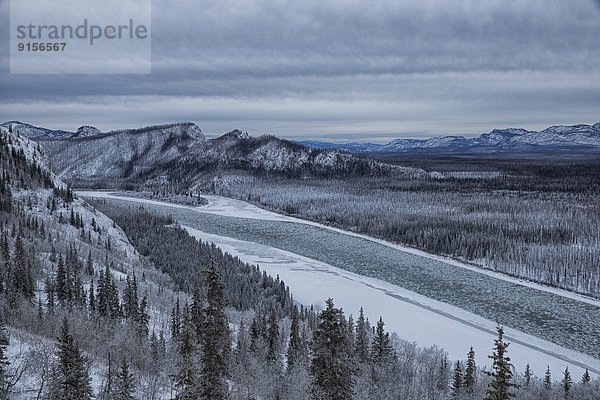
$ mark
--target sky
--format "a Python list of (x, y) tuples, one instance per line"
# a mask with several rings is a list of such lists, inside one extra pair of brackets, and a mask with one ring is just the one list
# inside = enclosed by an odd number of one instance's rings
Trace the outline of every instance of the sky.
[(9, 1), (0, 0), (0, 121), (18, 120), (46, 127), (72, 130), (87, 123), (103, 131), (178, 121), (194, 121), (210, 136), (240, 128), (254, 135), (267, 133), (295, 139), (307, 138), (343, 141), (385, 142), (400, 137), (423, 138), (448, 134), (475, 135), (497, 128), (518, 127), (538, 130), (556, 124), (597, 123), (600, 119), (600, 0), (485, 0), (384, 0), (367, 2), (363, 0), (152, 0), (152, 74), (128, 75), (18, 75), (9, 73)]

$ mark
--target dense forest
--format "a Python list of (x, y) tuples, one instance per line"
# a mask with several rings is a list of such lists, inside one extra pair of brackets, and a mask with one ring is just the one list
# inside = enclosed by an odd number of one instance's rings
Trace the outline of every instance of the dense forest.
[(560, 179), (565, 185), (556, 185), (554, 191), (532, 190), (534, 186), (545, 187), (544, 174), (511, 178), (491, 172), (480, 174), (450, 172), (426, 179), (358, 178), (333, 180), (260, 178), (254, 177), (223, 177), (205, 188), (216, 193), (249, 201), (269, 209), (407, 245), (433, 253), (445, 255), (472, 263), (485, 268), (544, 284), (599, 297), (600, 292), (600, 206), (597, 201), (598, 192), (593, 183), (598, 179), (591, 176), (585, 177), (581, 169), (577, 179), (563, 175), (559, 178), (550, 172), (548, 180)]
[(2, 130), (1, 145), (2, 206), (0, 218), (0, 399), (311, 399), (509, 399), (565, 399), (597, 400), (600, 382), (588, 375), (573, 378), (567, 368), (560, 377), (510, 364), (510, 350), (499, 325), (496, 343), (490, 343), (490, 368), (475, 365), (473, 352), (466, 348), (464, 360), (450, 360), (440, 348), (420, 348), (386, 331), (383, 319), (370, 323), (361, 310), (342, 310), (329, 298), (320, 310), (296, 303), (284, 282), (221, 251), (213, 245), (194, 240), (168, 216), (157, 215), (138, 208), (121, 208), (87, 204), (48, 171), (41, 150), (32, 143)]

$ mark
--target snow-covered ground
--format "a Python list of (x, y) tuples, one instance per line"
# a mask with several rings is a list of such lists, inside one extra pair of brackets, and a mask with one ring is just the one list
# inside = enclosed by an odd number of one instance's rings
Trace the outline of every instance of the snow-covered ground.
[[(325, 298), (330, 297), (349, 314), (356, 316), (361, 305), (372, 323), (382, 316), (389, 331), (396, 332), (402, 338), (425, 347), (436, 345), (444, 348), (452, 359), (464, 359), (472, 344), (475, 351), (479, 365), (490, 364), (487, 355), (491, 353), (495, 332), (494, 322), (445, 303), (434, 300), (380, 280), (359, 275), (289, 252), (271, 247), (210, 234), (188, 227), (184, 227), (194, 236), (204, 241), (212, 242), (225, 251), (247, 262), (256, 264), (273, 276), (279, 275), (289, 287), (295, 299), (303, 304), (323, 306)], [(506, 328), (506, 338), (511, 344), (509, 354), (517, 370), (522, 372), (527, 362), (540, 377), (549, 364), (554, 376), (560, 376), (567, 364), (576, 377), (587, 367), (600, 374), (600, 361), (593, 358), (510, 328)]]
[[(372, 322), (382, 316), (388, 330), (397, 332), (404, 339), (417, 342), (421, 346), (437, 345), (447, 350), (452, 359), (464, 359), (470, 346), (474, 347), (480, 365), (489, 364), (487, 357), (493, 345), (495, 323), (489, 320), (448, 304), (428, 298), (384, 281), (355, 274), (297, 254), (268, 246), (207, 233), (187, 227), (193, 235), (203, 240), (209, 241), (248, 262), (257, 263), (271, 275), (279, 275), (290, 287), (295, 299), (305, 304), (322, 304), (325, 298), (330, 297), (348, 313), (356, 314), (361, 305)], [(512, 343), (509, 353), (517, 370), (522, 372), (526, 363), (530, 364), (536, 375), (542, 376), (546, 366), (550, 366), (554, 376), (559, 376), (567, 364), (577, 379), (586, 367), (596, 374), (600, 374), (600, 360), (591, 357), (507, 327), (506, 332), (507, 339)], [(207, 194), (209, 205), (198, 208), (189, 206), (168, 204), (169, 207), (192, 209), (196, 211), (220, 215), (276, 221), (293, 222), (321, 226), (314, 223), (272, 213), (244, 202)], [(600, 305), (599, 301), (559, 290), (524, 282), (419, 251), (371, 238), (366, 238), (415, 254), (436, 259), (489, 275), (594, 305)], [(79, 192), (85, 197), (121, 198), (106, 192)], [(154, 200), (128, 198), (128, 201), (159, 205), (168, 205)], [(363, 236), (327, 227), (345, 234)]]
[[(252, 204), (239, 200), (220, 196), (203, 194), (202, 196), (208, 200), (209, 204), (197, 207), (163, 202), (154, 200), (127, 198), (128, 201), (173, 207), (183, 209), (190, 209), (199, 212), (231, 217), (237, 217), (270, 221), (291, 222), (315, 226), (351, 236), (358, 237), (412, 254), (443, 262), (502, 280), (554, 294), (600, 307), (600, 300), (561, 289), (555, 288), (508, 276), (504, 274), (484, 269), (446, 257), (433, 254), (420, 250), (353, 232), (347, 231), (337, 228), (298, 218), (275, 213), (258, 207)], [(119, 199), (124, 198), (112, 192), (102, 191), (77, 191), (76, 193), (84, 197), (91, 197)]]
[(301, 223), (331, 230), (340, 233), (361, 238), (412, 254), (447, 263), (459, 267), (480, 273), (499, 279), (566, 297), (580, 301), (600, 307), (600, 300), (589, 297), (558, 288), (554, 288), (508, 276), (504, 274), (484, 269), (445, 257), (428, 253), (424, 251), (386, 241), (361, 234), (301, 219), (283, 215), (260, 208), (252, 204), (239, 200), (220, 196), (210, 195), (201, 195), (209, 201), (208, 205), (196, 208), (197, 211), (220, 215), (255, 219), (290, 222)]

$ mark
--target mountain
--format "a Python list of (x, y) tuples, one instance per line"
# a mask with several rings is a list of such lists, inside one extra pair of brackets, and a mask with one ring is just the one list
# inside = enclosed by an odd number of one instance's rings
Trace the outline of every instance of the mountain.
[(33, 137), (46, 149), (52, 160), (53, 168), (57, 175), (69, 182), (77, 182), (84, 185), (100, 180), (110, 181), (112, 187), (118, 187), (127, 180), (134, 180), (140, 177), (150, 175), (155, 171), (173, 163), (193, 147), (201, 144), (205, 138), (200, 128), (191, 122), (147, 127), (139, 129), (121, 130), (89, 135), (89, 133), (95, 133), (94, 128), (81, 127), (78, 135), (60, 139), (53, 133), (42, 138), (38, 135)]
[(94, 187), (157, 190), (164, 190), (167, 186), (171, 192), (184, 192), (201, 181), (208, 182), (220, 174), (268, 174), (290, 177), (321, 176), (407, 174), (414, 175), (425, 174), (420, 170), (390, 165), (329, 149), (313, 149), (297, 143), (271, 136), (251, 137), (238, 129), (213, 139), (207, 140), (198, 126), (192, 123), (182, 123), (121, 130), (102, 133), (93, 127), (83, 126), (73, 133), (62, 131), (54, 131), (21, 123), (12, 122), (3, 124), (15, 132), (33, 138), (45, 148), (52, 160), (53, 169), (60, 178), (76, 187)]
[(28, 138), (32, 140), (41, 140), (64, 139), (74, 137), (77, 133), (60, 130), (52, 130), (35, 126), (17, 121), (7, 121), (0, 125), (11, 132)]
[(463, 136), (450, 136), (436, 137), (429, 139), (397, 139), (383, 145), (379, 145), (367, 143), (353, 143), (339, 144), (315, 141), (306, 141), (300, 142), (312, 148), (333, 148), (353, 153), (380, 152), (388, 153), (401, 152), (460, 152), (537, 151), (568, 149), (600, 148), (600, 122), (593, 125), (580, 124), (571, 126), (559, 125), (550, 127), (538, 132), (515, 128), (501, 129), (495, 129), (476, 138), (467, 138)]

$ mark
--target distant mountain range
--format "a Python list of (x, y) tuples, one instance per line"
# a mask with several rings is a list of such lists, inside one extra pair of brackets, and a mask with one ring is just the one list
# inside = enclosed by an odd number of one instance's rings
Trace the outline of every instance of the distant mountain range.
[(388, 174), (418, 176), (427, 174), (422, 170), (386, 164), (375, 160), (362, 158), (331, 149), (315, 149), (273, 136), (250, 137), (247, 133), (235, 130), (213, 139), (206, 139), (202, 131), (196, 124), (189, 122), (104, 132), (89, 126), (83, 126), (75, 132), (47, 129), (16, 121), (1, 124), (10, 131), (34, 140), (42, 145), (51, 159), (54, 172), (66, 182), (78, 187), (143, 189), (150, 190), (168, 187), (173, 191), (181, 192), (202, 182), (206, 184), (216, 177), (225, 174), (257, 175), (266, 174), (290, 177), (338, 177), (346, 175), (384, 175)]
[(450, 136), (436, 137), (429, 139), (397, 139), (385, 144), (361, 143), (336, 143), (306, 140), (297, 142), (312, 148), (332, 149), (354, 153), (380, 152), (384, 153), (435, 152), (516, 152), (553, 150), (571, 148), (577, 149), (590, 148), (600, 148), (600, 122), (593, 125), (582, 124), (570, 126), (559, 125), (550, 127), (538, 132), (515, 128), (503, 129), (496, 129), (474, 138), (467, 138), (463, 136)]

